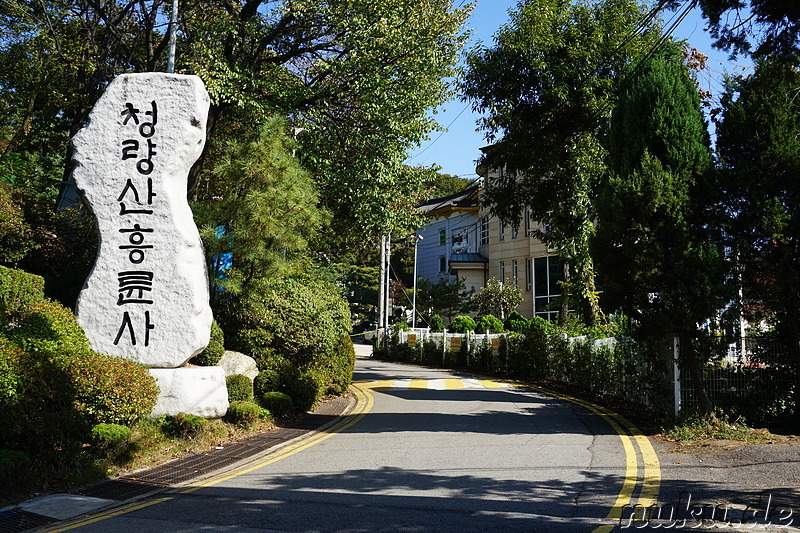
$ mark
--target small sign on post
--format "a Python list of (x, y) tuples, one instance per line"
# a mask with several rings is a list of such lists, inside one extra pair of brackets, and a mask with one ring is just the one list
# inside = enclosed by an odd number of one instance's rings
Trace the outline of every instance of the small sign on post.
[(491, 340), (492, 354), (494, 356), (498, 356), (500, 355), (499, 350), (500, 352), (500, 338), (492, 338)]
[(450, 349), (451, 353), (456, 353), (460, 352), (461, 348), (462, 341), (461, 337), (453, 337), (451, 338)]
[(417, 337), (416, 333), (409, 333), (407, 337), (407, 345), (412, 348), (416, 347), (417, 343)]

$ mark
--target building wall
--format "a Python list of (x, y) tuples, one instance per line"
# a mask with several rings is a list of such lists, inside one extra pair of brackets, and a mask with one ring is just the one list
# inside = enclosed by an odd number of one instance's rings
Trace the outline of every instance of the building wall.
[[(479, 253), (489, 259), (488, 270), (459, 270), (458, 275), (466, 280), (466, 288), (475, 287), (476, 291), (483, 286), (485, 279), (495, 278), (506, 283), (514, 283), (514, 262), (516, 261), (517, 277), (516, 282), (520, 288), (524, 299), (516, 310), (528, 319), (535, 315), (535, 292), (537, 285), (537, 275), (535, 265), (538, 258), (539, 270), (540, 307), (537, 311), (542, 312), (542, 303), (541, 292), (545, 286), (549, 294), (559, 290), (557, 283), (549, 279), (554, 273), (554, 268), (542, 268), (542, 262), (557, 260), (557, 255), (535, 237), (531, 236), (526, 230), (543, 229), (539, 223), (531, 221), (526, 225), (524, 217), (516, 234), (509, 226), (505, 226), (501, 236), (499, 218), (488, 216), (488, 209), (480, 212), (458, 212), (446, 217), (433, 218), (420, 230), (423, 240), (418, 244), (417, 275), (436, 283), (445, 278), (450, 267), (450, 257), (453, 253), (453, 235), (461, 234), (463, 239), (459, 251), (463, 253)], [(481, 220), (484, 216), (488, 222), (488, 243), (481, 244)], [(440, 244), (440, 233), (444, 229), (445, 235), (445, 244)], [(505, 273), (501, 277), (501, 264)], [(441, 264), (442, 256), (445, 264)], [(549, 257), (553, 259), (542, 260)]]
[[(477, 252), (477, 244), (476, 235), (478, 218), (476, 214), (469, 212), (458, 212), (446, 217), (440, 217), (430, 220), (418, 233), (424, 238), (418, 243), (417, 256), (417, 275), (434, 283), (438, 282), (449, 276), (450, 258), (454, 251), (453, 236), (462, 243), (455, 246), (462, 253)], [(440, 231), (444, 231), (444, 245), (441, 239)], [(444, 257), (444, 265), (441, 264)]]

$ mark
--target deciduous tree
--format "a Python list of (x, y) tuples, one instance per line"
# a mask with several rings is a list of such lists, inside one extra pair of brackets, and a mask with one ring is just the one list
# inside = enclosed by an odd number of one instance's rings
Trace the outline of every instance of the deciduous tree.
[(599, 312), (589, 240), (594, 230), (594, 199), (598, 184), (605, 173), (603, 139), (614, 100), (614, 83), (628, 65), (633, 54), (647, 46), (648, 26), (642, 6), (632, 0), (602, 0), (598, 2), (563, 0), (531, 0), (522, 2), (511, 13), (511, 21), (497, 33), (494, 47), (470, 54), (463, 90), (475, 110), (486, 115), (480, 123), (493, 145), (481, 162), (489, 168), (500, 171), (500, 177), (485, 182), (485, 193), (492, 213), (517, 226), (526, 206), (533, 218), (546, 224), (551, 230), (538, 236), (545, 242), (555, 247), (573, 272), (569, 286), (585, 301), (585, 321), (593, 325)]

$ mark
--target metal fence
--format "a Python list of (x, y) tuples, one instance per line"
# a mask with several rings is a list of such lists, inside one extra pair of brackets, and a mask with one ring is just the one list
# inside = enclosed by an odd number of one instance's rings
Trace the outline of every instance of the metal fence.
[[(714, 408), (731, 417), (743, 417), (747, 422), (754, 423), (763, 422), (792, 412), (794, 407), (793, 394), (797, 369), (788, 345), (784, 340), (772, 337), (748, 337), (732, 342), (728, 339), (716, 337), (692, 339), (693, 348), (699, 356), (710, 362), (702, 369), (705, 389)], [(680, 389), (681, 411), (686, 411), (697, 407), (697, 396), (685, 358), (680, 357)]]

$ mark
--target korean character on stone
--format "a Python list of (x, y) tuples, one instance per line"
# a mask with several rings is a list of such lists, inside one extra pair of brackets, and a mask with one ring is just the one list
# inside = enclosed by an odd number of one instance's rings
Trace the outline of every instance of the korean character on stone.
[[(131, 200), (140, 206), (142, 205), (140, 198), (139, 192), (132, 179), (128, 178), (124, 187), (117, 200), (120, 204), (120, 215), (137, 214), (145, 214), (149, 215), (154, 213), (152, 209), (130, 209), (126, 206), (129, 205)], [(152, 178), (147, 178), (146, 186), (147, 190), (146, 205), (152, 205), (153, 199), (157, 194), (153, 192), (153, 187)]]
[(153, 304), (153, 300), (145, 299), (145, 293), (151, 292), (153, 283), (154, 274), (150, 271), (123, 271), (118, 273), (118, 298), (117, 305), (138, 304)]
[[(131, 346), (137, 346), (137, 341), (136, 332), (134, 326), (134, 322), (129, 311), (124, 311), (121, 324), (114, 341), (114, 346), (118, 345), (124, 334), (127, 333), (127, 338)], [(150, 310), (144, 312), (144, 332), (143, 339), (145, 347), (149, 346), (150, 330), (155, 329), (155, 325), (151, 323)]]
[(139, 264), (143, 262), (145, 258), (145, 250), (152, 249), (153, 245), (149, 244), (145, 244), (145, 234), (154, 232), (153, 228), (143, 228), (137, 223), (131, 228), (123, 228), (119, 229), (119, 233), (127, 234), (129, 244), (119, 246), (119, 249), (128, 251), (129, 257), (129, 261), (134, 264)]

